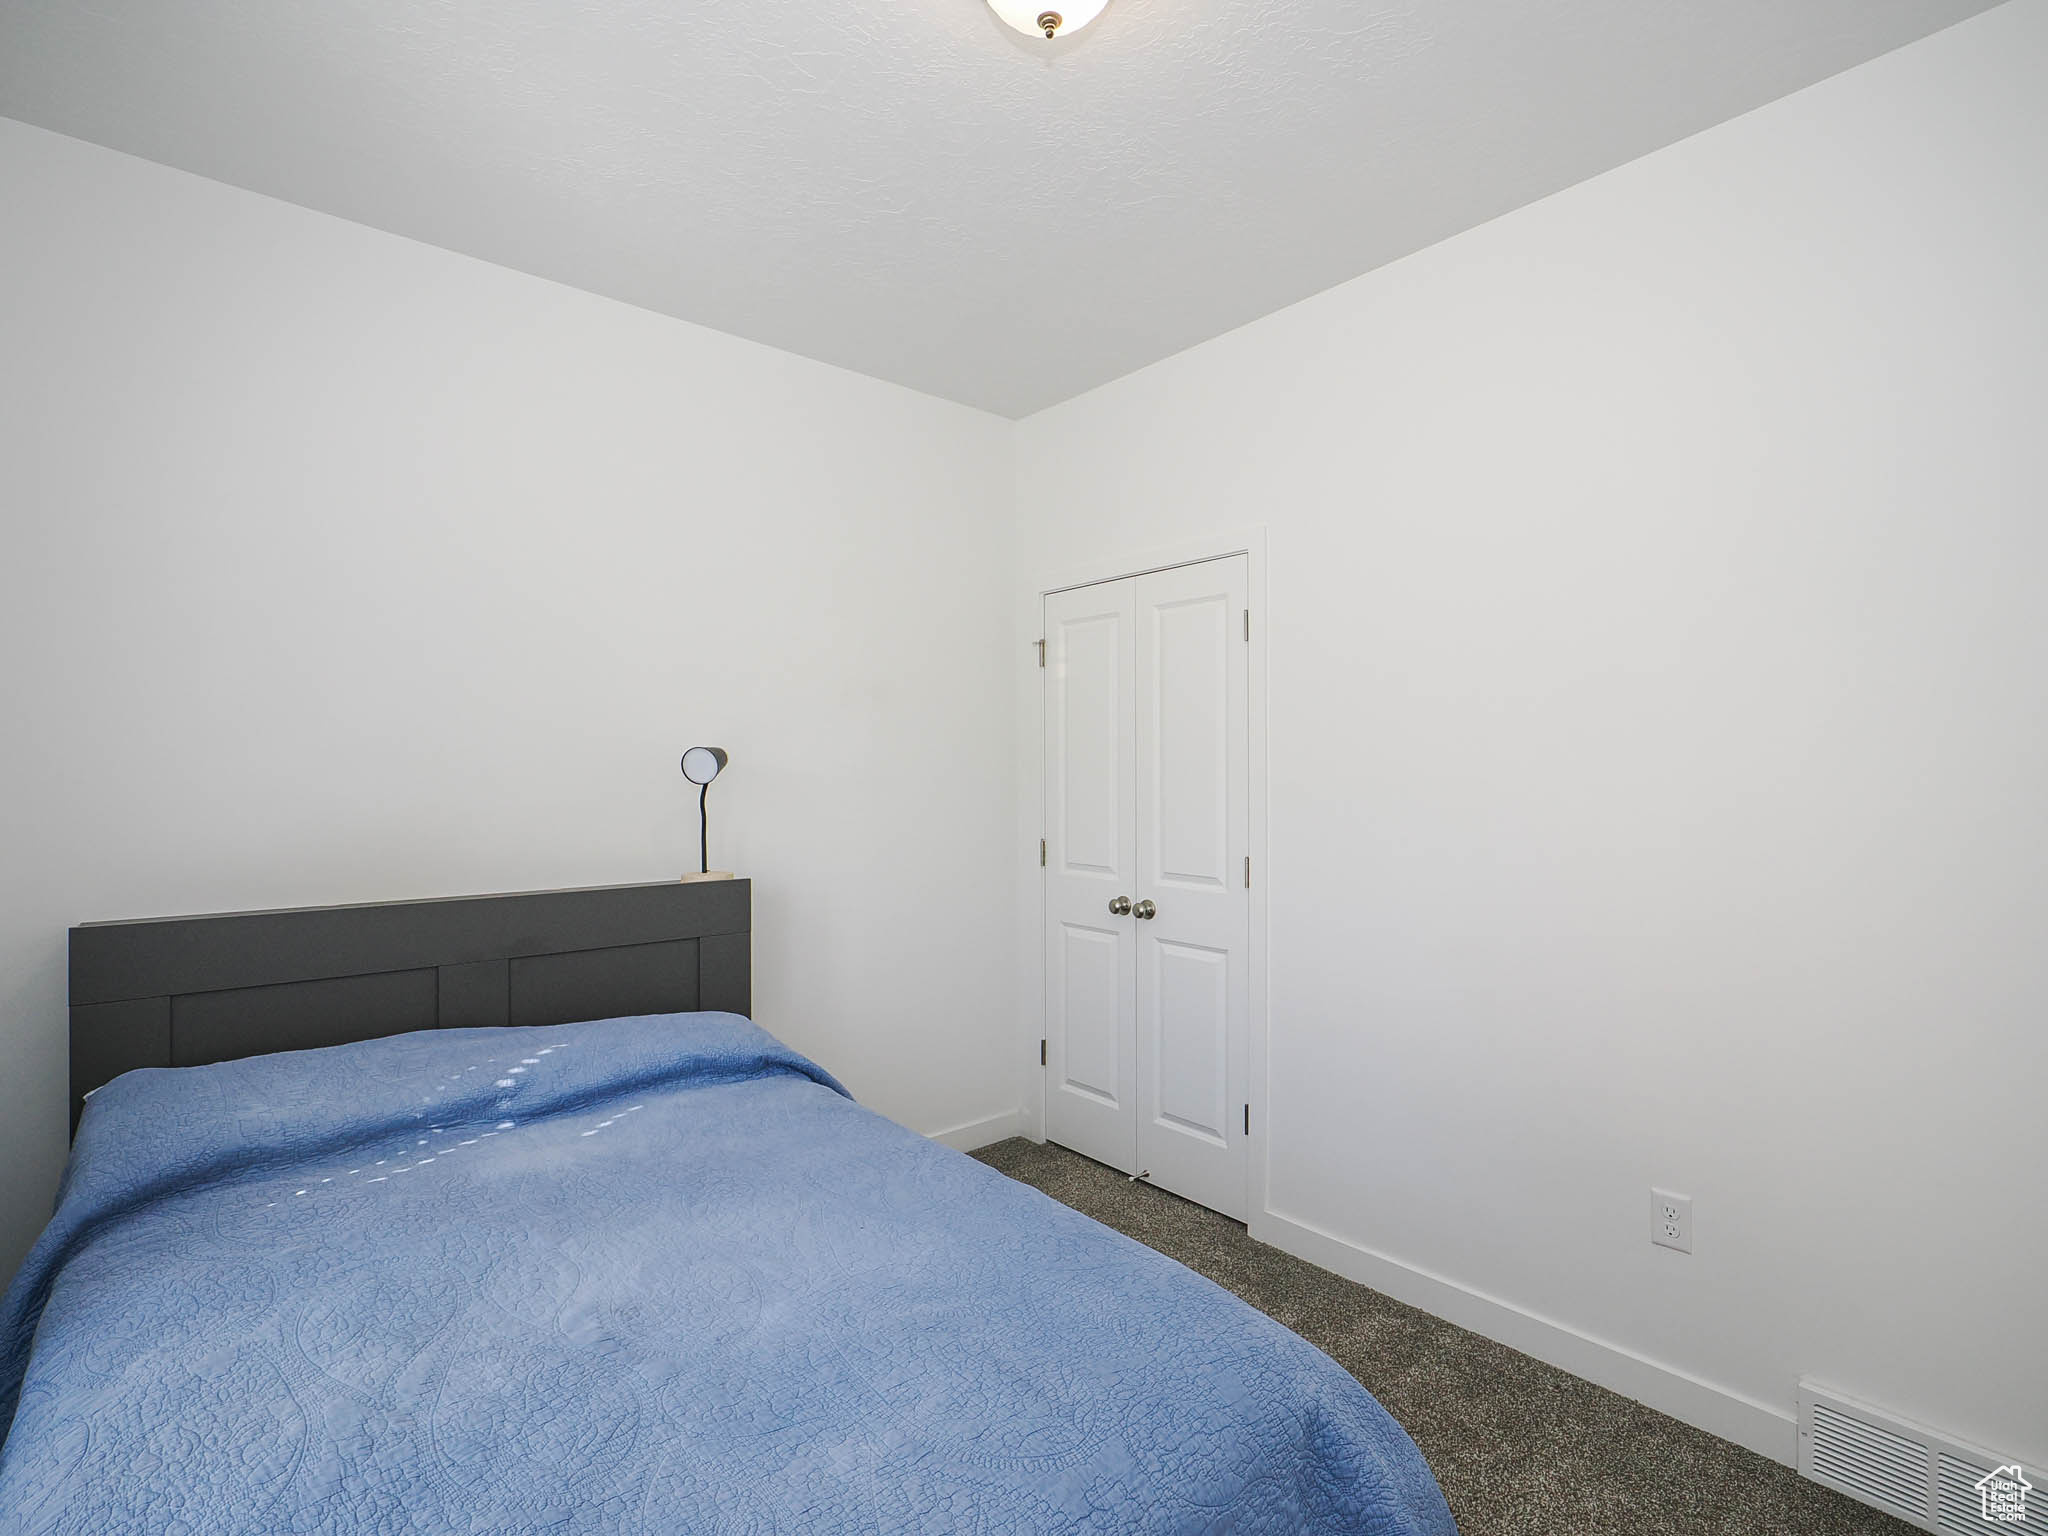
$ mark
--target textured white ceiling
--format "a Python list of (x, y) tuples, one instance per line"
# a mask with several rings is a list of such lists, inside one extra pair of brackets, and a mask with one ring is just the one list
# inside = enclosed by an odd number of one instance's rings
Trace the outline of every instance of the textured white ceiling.
[(972, 0), (0, 0), (0, 114), (1008, 415), (1029, 413), (1984, 9), (1987, 0), (1118, 0), (1089, 29), (1049, 44), (1021, 38)]

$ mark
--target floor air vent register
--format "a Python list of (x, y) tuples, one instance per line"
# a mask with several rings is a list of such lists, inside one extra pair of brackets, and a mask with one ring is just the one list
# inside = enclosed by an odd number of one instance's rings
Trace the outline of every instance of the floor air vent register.
[(2048, 1464), (2024, 1464), (2024, 1479), (2042, 1486), (2024, 1493), (2024, 1520), (2011, 1521), (2013, 1488), (1991, 1490), (2004, 1493), (2006, 1518), (1985, 1519), (1982, 1480), (2012, 1469), (2015, 1463), (1809, 1382), (1801, 1382), (1798, 1397), (1798, 1470), (1804, 1476), (1940, 1536), (2048, 1536)]

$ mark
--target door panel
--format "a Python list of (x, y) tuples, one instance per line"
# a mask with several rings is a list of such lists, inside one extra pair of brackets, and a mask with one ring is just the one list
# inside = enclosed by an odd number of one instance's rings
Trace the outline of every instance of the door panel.
[(1059, 625), (1060, 687), (1055, 691), (1060, 704), (1060, 846), (1063, 869), (1112, 876), (1129, 866), (1122, 847), (1128, 817), (1122, 781), (1128, 770), (1128, 729), (1122, 717), (1128, 712), (1128, 679), (1120, 652), (1129, 645), (1129, 626), (1126, 614), (1089, 614)]
[(1249, 668), (1243, 616), (1248, 603), (1248, 561), (1241, 556), (1136, 577), (1134, 681), (1137, 706), (1136, 896), (1154, 901), (1156, 917), (1136, 923), (1139, 979), (1136, 1002), (1138, 1079), (1136, 1158), (1154, 1182), (1235, 1218), (1245, 1215), (1246, 1145), (1242, 1115), (1249, 1084), (1249, 900), (1244, 863), (1249, 844)]
[(1153, 1063), (1159, 1122), (1164, 1126), (1223, 1148), (1228, 1140), (1230, 955), (1224, 951), (1155, 940), (1152, 944), (1160, 1039)]
[(1122, 999), (1121, 951), (1127, 947), (1116, 932), (1064, 922), (1060, 928), (1064, 984), (1059, 1014), (1062, 1049), (1058, 1054), (1062, 1089), (1094, 1098), (1113, 1109), (1119, 1106), (1120, 1038), (1126, 1012)]
[(1049, 595), (1046, 600), (1045, 820), (1046, 1114), (1047, 1138), (1129, 1173), (1136, 1169), (1136, 940), (1130, 917), (1111, 915), (1111, 899), (1132, 894), (1136, 866), (1134, 656), (1134, 588), (1128, 581)]
[(1149, 784), (1156, 841), (1155, 869), (1158, 881), (1223, 889), (1229, 884), (1226, 869), (1230, 846), (1228, 647), (1240, 625), (1240, 609), (1230, 607), (1227, 592), (1160, 604), (1152, 611), (1154, 673), (1147, 701), (1156, 712), (1157, 749), (1151, 754)]

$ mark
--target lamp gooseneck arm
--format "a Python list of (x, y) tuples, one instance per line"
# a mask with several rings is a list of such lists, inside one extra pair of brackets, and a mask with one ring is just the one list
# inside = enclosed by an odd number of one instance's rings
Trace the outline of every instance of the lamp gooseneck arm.
[(707, 781), (700, 789), (700, 873), (708, 873), (708, 793), (709, 785)]

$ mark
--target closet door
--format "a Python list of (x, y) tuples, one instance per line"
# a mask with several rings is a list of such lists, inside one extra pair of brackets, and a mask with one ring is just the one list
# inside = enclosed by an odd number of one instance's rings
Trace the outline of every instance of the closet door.
[(1237, 1219), (1245, 1216), (1249, 1024), (1248, 947), (1249, 746), (1248, 561), (1241, 555), (1135, 578), (1136, 812), (1136, 895), (1142, 901), (1129, 925), (1136, 938), (1137, 1165), (1157, 1184)]
[(1136, 865), (1134, 653), (1134, 582), (1125, 580), (1048, 595), (1046, 602), (1045, 816), (1046, 1136), (1128, 1174), (1136, 1169), (1136, 936), (1129, 912)]

